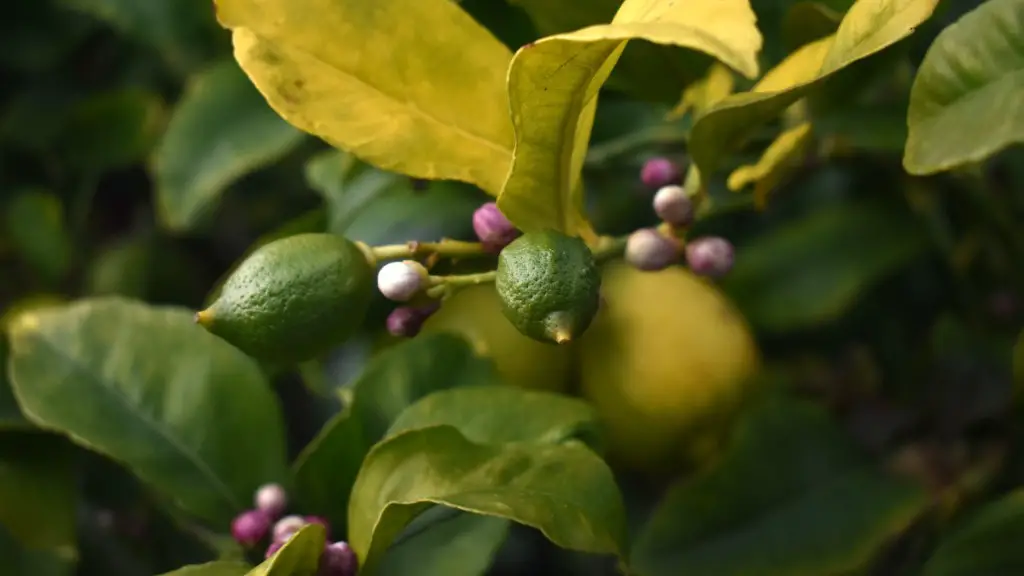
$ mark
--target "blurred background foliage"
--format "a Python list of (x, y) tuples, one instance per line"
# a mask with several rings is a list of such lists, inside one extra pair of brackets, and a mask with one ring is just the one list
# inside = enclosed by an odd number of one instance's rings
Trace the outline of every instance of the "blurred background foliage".
[[(871, 562), (850, 574), (917, 574), (940, 528), (959, 521), (961, 507), (1024, 481), (1024, 454), (1010, 358), (1022, 317), (1024, 237), (1018, 224), (1024, 210), (1024, 151), (1012, 148), (970, 174), (911, 179), (901, 168), (907, 94), (913, 71), (936, 32), (978, 2), (949, 0), (919, 32), (880, 58), (856, 67), (847, 85), (833, 88), (845, 105), (829, 107), (829, 94), (821, 98), (822, 145), (773, 192), (765, 210), (755, 210), (752, 194), (728, 192), (723, 178), (710, 182), (714, 208), (695, 231), (722, 234), (737, 244), (738, 265), (722, 286), (753, 326), (772, 374), (797, 394), (821, 401), (835, 417), (822, 423), (816, 413), (796, 414), (793, 433), (768, 412), (751, 416), (757, 429), (819, 438), (796, 453), (773, 446), (741, 445), (761, 465), (748, 473), (770, 484), (771, 468), (789, 468), (810, 486), (854, 466), (821, 439), (842, 429), (844, 438), (932, 490), (934, 513), (892, 538), (868, 539)], [(5, 7), (0, 29), (0, 308), (8, 314), (24, 306), (101, 294), (120, 294), (148, 302), (199, 308), (233, 264), (262, 242), (297, 232), (330, 230), (372, 244), (471, 237), (470, 214), (488, 197), (471, 186), (450, 182), (417, 182), (365, 166), (292, 128), (272, 112), (232, 59), (228, 33), (217, 25), (209, 0), (16, 0)], [(147, 576), (213, 557), (217, 538), (187, 528), (115, 464), (25, 426), (7, 386), (0, 381), (0, 527), (10, 515), (36, 514), (31, 496), (38, 486), (3, 463), (27, 461), (29, 468), (68, 465), (66, 501), (43, 503), (48, 516), (38, 534), (14, 536), (0, 529), (0, 572), (12, 575)], [(599, 108), (585, 174), (588, 211), (600, 231), (614, 235), (656, 223), (637, 173), (644, 160), (659, 154), (683, 159), (690, 117), (664, 121), (691, 78), (672, 70), (703, 70), (692, 54), (633, 42), (613, 75)], [(275, 386), (286, 408), (292, 457), (341, 406), (334, 392), (356, 377), (372, 352), (389, 343), (382, 326), (390, 305), (379, 297), (362, 333), (325, 362), (275, 376)], [(606, 0), (580, 10), (547, 11), (545, 0), (465, 0), (460, 4), (513, 49), (538, 37), (609, 20), (619, 2)], [(763, 70), (780, 61), (791, 48), (831, 32), (850, 1), (753, 0), (765, 41)], [(596, 574), (598, 561), (555, 549), (536, 533), (518, 527), (495, 561), (492, 574)], [(621, 487), (640, 519), (653, 502), (648, 483), (623, 476)], [(656, 533), (644, 545), (679, 546), (699, 575), (700, 541), (659, 543)], [(818, 514), (847, 514), (856, 504), (822, 494)], [(751, 161), (775, 133), (768, 130), (727, 168)], [(708, 498), (692, 486), (670, 498)], [(756, 514), (766, 499), (732, 515)], [(73, 453), (65, 459), (42, 457), (60, 449)]]

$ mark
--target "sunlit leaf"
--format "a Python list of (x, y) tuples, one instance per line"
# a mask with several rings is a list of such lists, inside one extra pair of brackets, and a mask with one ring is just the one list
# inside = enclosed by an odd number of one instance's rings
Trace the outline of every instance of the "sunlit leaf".
[(504, 75), (511, 56), (508, 49), (450, 0), (393, 0), (385, 3), (356, 0), (216, 0), (217, 15), (223, 25), (232, 29), (236, 58), (270, 104), (287, 121), (376, 166), (421, 178), (463, 180), (496, 195), (508, 171), (513, 142)]
[(756, 163), (740, 166), (729, 175), (727, 185), (730, 190), (738, 191), (753, 183), (756, 206), (763, 208), (766, 203), (767, 195), (779, 185), (800, 165), (808, 146), (812, 141), (812, 131), (810, 122), (803, 122), (781, 133), (766, 149)]

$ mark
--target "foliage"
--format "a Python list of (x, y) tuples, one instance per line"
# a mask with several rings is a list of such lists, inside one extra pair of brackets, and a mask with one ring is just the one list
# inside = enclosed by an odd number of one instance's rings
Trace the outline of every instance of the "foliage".
[[(650, 576), (1009, 575), (1024, 570), (1022, 534), (1024, 328), (1024, 0), (376, 0), (43, 0), (9, 5), (0, 25), (0, 570), (12, 576), (353, 576), (353, 557), (362, 576), (498, 576), (535, 573)], [(516, 343), (498, 310), (496, 267), (521, 293), (516, 314), (543, 317), (535, 302), (557, 299), (560, 311), (587, 308), (587, 326), (553, 342)], [(346, 268), (301, 248), (267, 267), (244, 266), (260, 247), (306, 233), (346, 237)], [(527, 259), (558, 282), (541, 279), (497, 252), (518, 236), (556, 235), (566, 241)], [(209, 331), (210, 309), (223, 294), (259, 308), (259, 325)], [(606, 282), (593, 313), (595, 269), (588, 268), (587, 303), (571, 287), (587, 267), (557, 263), (586, 261), (641, 280)], [(453, 297), (470, 286), (480, 306), (456, 311)], [(459, 317), (420, 328), (446, 302)]]

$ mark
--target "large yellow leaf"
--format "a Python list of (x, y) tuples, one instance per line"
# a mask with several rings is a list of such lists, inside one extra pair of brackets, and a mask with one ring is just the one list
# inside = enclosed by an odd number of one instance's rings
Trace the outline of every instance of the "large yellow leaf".
[(762, 43), (748, 0), (625, 0), (611, 24), (587, 27), (570, 33), (551, 36), (520, 49), (513, 58), (508, 73), (508, 89), (516, 140), (512, 167), (498, 201), (504, 214), (524, 230), (554, 229), (575, 235), (586, 227), (578, 191), (581, 171), (596, 109), (598, 93), (630, 39), (642, 39), (658, 44), (679, 46), (706, 53), (748, 77), (758, 75), (757, 55)]
[(469, 181), (496, 196), (508, 172), (513, 141), (504, 76), (511, 57), (509, 50), (450, 0), (216, 0), (219, 21), (233, 32), (236, 59), (274, 109), (290, 123), (378, 167), (422, 178)]
[(939, 0), (858, 0), (845, 15), (836, 33), (799, 49), (766, 76), (754, 91), (731, 95), (711, 109), (694, 124), (690, 141), (690, 154), (702, 173), (709, 176), (719, 165), (723, 157), (761, 125), (777, 116), (843, 68), (879, 52), (913, 33), (917, 26), (929, 18)]

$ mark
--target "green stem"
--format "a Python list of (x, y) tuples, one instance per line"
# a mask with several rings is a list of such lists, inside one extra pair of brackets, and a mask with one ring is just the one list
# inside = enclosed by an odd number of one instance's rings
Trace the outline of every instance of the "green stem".
[(624, 253), (628, 236), (614, 237), (605, 236), (601, 237), (597, 245), (593, 250), (594, 259), (599, 263), (603, 263), (609, 260), (620, 256)]
[(450, 258), (486, 256), (491, 254), (487, 252), (481, 243), (443, 239), (438, 242), (420, 242), (412, 241), (405, 244), (378, 246), (368, 248), (376, 260), (408, 259), (426, 255), (436, 255)]
[(459, 289), (471, 286), (494, 282), (496, 275), (496, 271), (492, 271), (470, 274), (442, 276), (430, 276), (430, 282), (431, 286), (426, 292), (427, 296), (432, 299), (437, 299), (446, 297), (455, 291)]

